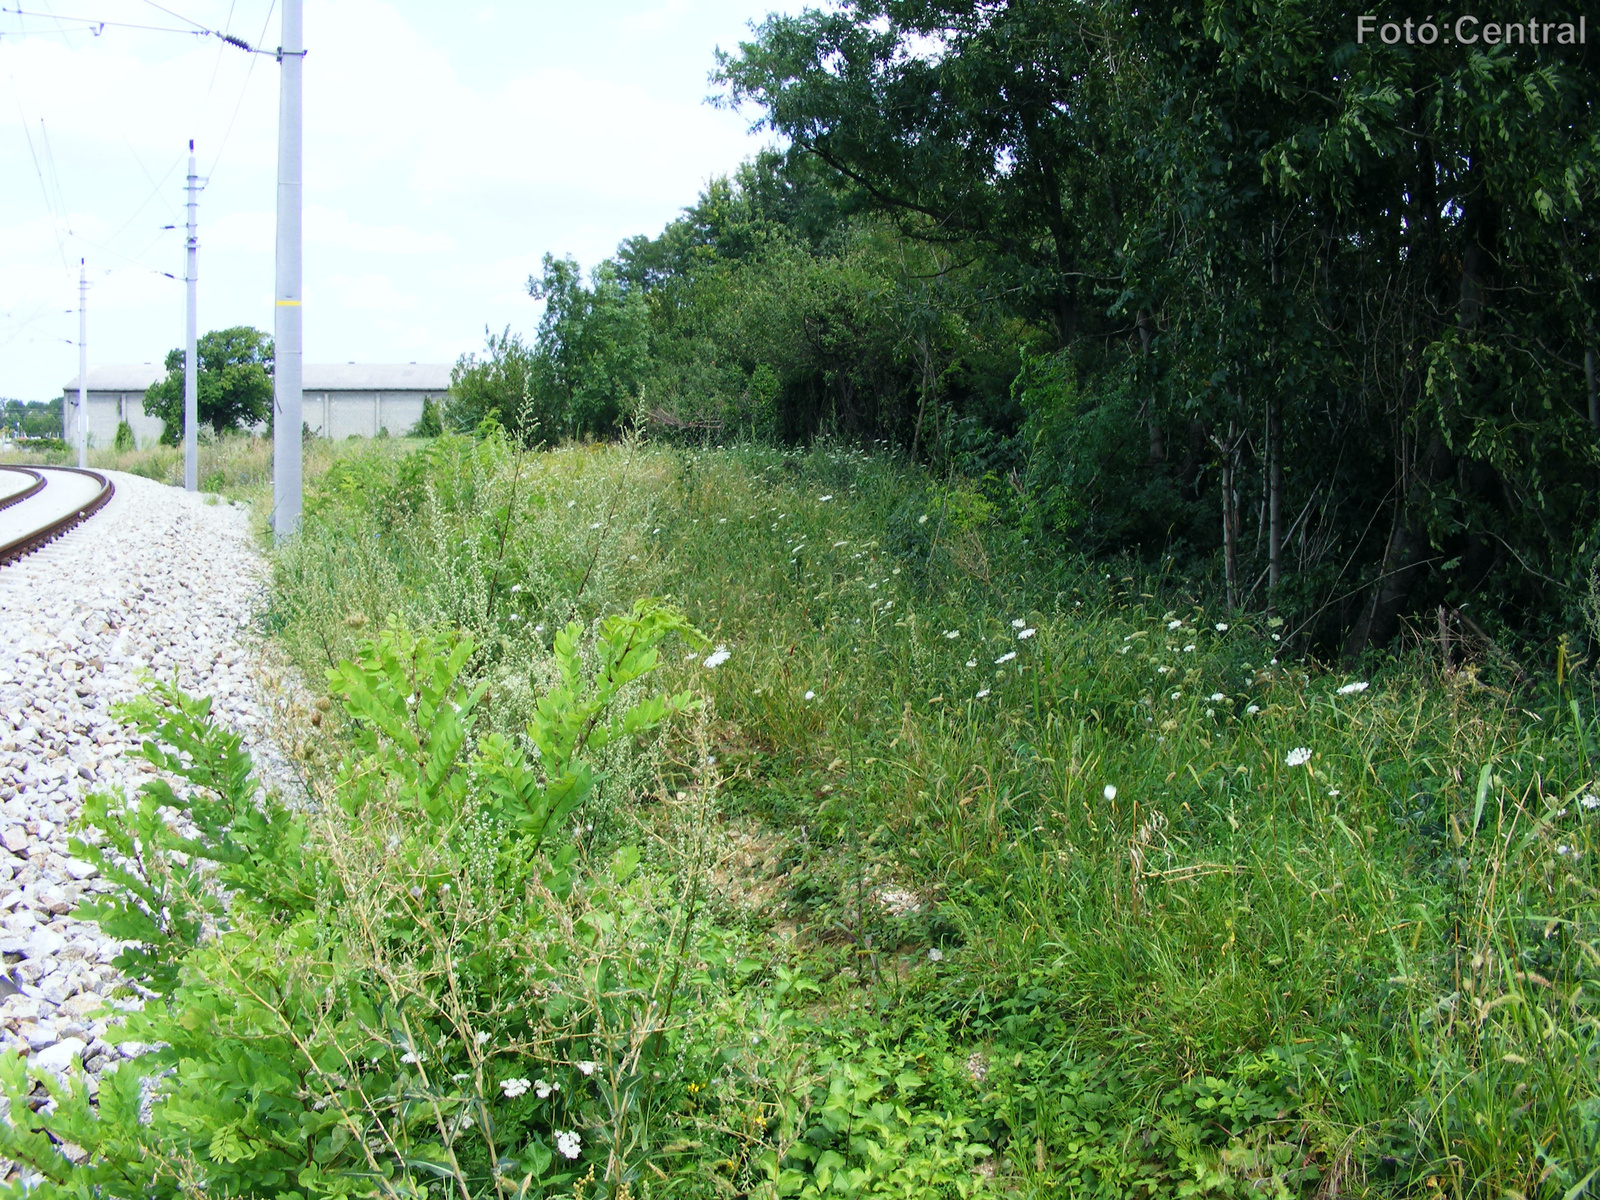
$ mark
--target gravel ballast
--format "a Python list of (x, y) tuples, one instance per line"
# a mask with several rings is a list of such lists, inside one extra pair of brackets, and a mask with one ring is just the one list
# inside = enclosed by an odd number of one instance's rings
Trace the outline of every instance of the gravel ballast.
[(83, 795), (100, 790), (133, 794), (154, 770), (138, 753), (138, 739), (111, 716), (111, 708), (143, 691), (142, 674), (173, 680), (187, 692), (213, 696), (216, 718), (242, 734), (259, 767), (281, 788), (294, 780), (267, 737), (267, 711), (256, 686), (257, 661), (248, 624), (264, 599), (265, 563), (252, 542), (246, 510), (126, 474), (109, 472), (117, 492), (107, 508), (61, 539), (0, 571), (0, 952), (5, 962), (0, 1004), (0, 1046), (27, 1052), (33, 1065), (60, 1072), (80, 1063), (93, 1074), (139, 1047), (107, 1045), (105, 1009), (138, 1003), (109, 999), (122, 981), (111, 963), (121, 946), (71, 915), (82, 897), (107, 887), (89, 865), (70, 856), (68, 827), (79, 817)]

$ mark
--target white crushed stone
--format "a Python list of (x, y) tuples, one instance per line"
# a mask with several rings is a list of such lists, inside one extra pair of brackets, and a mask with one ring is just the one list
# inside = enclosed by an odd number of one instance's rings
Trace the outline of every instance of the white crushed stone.
[[(0, 1000), (0, 1048), (28, 1053), (31, 1065), (58, 1071), (78, 1061), (92, 1074), (142, 1048), (106, 1044), (107, 1017), (100, 1014), (121, 978), (110, 962), (122, 947), (70, 914), (83, 896), (107, 888), (90, 865), (70, 857), (67, 832), (87, 791), (135, 791), (154, 770), (138, 753), (138, 738), (110, 716), (111, 707), (142, 692), (141, 672), (172, 680), (188, 692), (213, 696), (213, 715), (240, 734), (267, 783), (289, 796), (299, 788), (294, 774), (268, 738), (269, 706), (259, 697), (257, 645), (248, 627), (264, 596), (265, 566), (252, 541), (245, 510), (123, 473), (109, 472), (117, 490), (108, 507), (63, 538), (0, 571), (0, 946), (6, 980), (18, 991)], [(115, 999), (112, 1007), (132, 1007), (138, 1000)]]

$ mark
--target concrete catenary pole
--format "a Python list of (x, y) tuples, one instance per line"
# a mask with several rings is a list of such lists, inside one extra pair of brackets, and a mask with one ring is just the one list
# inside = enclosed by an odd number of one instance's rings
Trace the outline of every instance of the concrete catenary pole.
[(79, 361), (77, 413), (78, 464), (80, 468), (87, 468), (87, 315), (86, 311), (87, 291), (86, 260), (80, 258), (80, 276), (79, 335), (78, 339)]
[(278, 162), (275, 318), (274, 473), (273, 529), (278, 542), (293, 535), (299, 527), (302, 505), (302, 263), (301, 233), (302, 199), (302, 89), (303, 45), (302, 0), (284, 0), (280, 51), (280, 115)]
[(190, 154), (187, 180), (186, 259), (186, 326), (184, 384), (184, 477), (186, 491), (195, 492), (198, 488), (197, 437), (198, 420), (197, 351), (197, 179), (193, 139), (189, 143)]

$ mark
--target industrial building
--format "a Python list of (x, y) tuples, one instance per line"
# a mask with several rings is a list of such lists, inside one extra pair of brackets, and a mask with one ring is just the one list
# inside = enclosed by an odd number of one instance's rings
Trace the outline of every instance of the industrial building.
[[(449, 390), (451, 364), (419, 363), (395, 364), (306, 364), (302, 367), (303, 421), (315, 435), (336, 439), (377, 436), (383, 430), (396, 437), (408, 433), (417, 423), (427, 399), (442, 400)], [(110, 446), (120, 421), (129, 423), (141, 447), (161, 437), (162, 421), (144, 412), (143, 401), (146, 389), (167, 375), (162, 366), (148, 363), (90, 367), (87, 377), (88, 428), (92, 446)], [(75, 377), (63, 386), (68, 439), (75, 437), (78, 381)]]

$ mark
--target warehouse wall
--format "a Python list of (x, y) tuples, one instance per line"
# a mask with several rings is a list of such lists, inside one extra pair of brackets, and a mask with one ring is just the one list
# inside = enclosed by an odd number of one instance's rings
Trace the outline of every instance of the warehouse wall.
[[(415, 392), (305, 392), (303, 398), (302, 419), (315, 435), (341, 440), (350, 437), (374, 437), (385, 428), (391, 436), (403, 436), (410, 431), (421, 417), (425, 396)], [(142, 392), (120, 393), (93, 391), (88, 393), (90, 443), (96, 447), (112, 446), (119, 421), (128, 420), (141, 447), (157, 442), (164, 426), (161, 419), (144, 414)], [(67, 441), (76, 440), (76, 396), (69, 397)]]
[(306, 391), (303, 400), (303, 419), (315, 434), (339, 441), (351, 436), (374, 437), (385, 428), (391, 436), (402, 436), (410, 431), (421, 417), (425, 396), (415, 392), (343, 392), (335, 393)]

